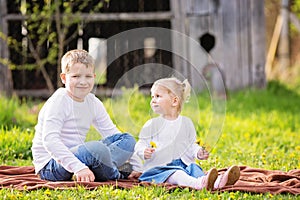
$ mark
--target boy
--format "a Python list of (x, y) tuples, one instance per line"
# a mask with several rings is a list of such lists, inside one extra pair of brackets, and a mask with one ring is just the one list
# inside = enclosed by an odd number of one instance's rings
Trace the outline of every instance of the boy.
[[(123, 174), (119, 172), (118, 167), (125, 163), (133, 153), (135, 142), (134, 138), (128, 134), (121, 134), (114, 123), (111, 120), (103, 104), (94, 94), (90, 93), (93, 89), (95, 76), (94, 69), (94, 59), (84, 50), (71, 50), (62, 57), (61, 64), (62, 72), (60, 76), (65, 88), (59, 88), (46, 102), (39, 113), (37, 125), (35, 127), (35, 134), (32, 147), (33, 161), (36, 173), (40, 175), (41, 179), (53, 181), (62, 181), (71, 180), (74, 174), (77, 181), (84, 181), (88, 182), (112, 180), (126, 178)], [(85, 142), (86, 135), (92, 124), (102, 136), (103, 140)]]

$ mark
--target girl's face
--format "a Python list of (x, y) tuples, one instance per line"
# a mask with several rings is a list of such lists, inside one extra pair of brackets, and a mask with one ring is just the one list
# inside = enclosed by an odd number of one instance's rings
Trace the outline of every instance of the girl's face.
[(85, 96), (89, 94), (93, 88), (94, 84), (94, 80), (95, 76), (93, 68), (89, 67), (81, 63), (77, 63), (73, 65), (70, 68), (69, 72), (61, 74), (61, 79), (63, 83), (64, 83), (70, 97), (74, 100), (80, 102), (84, 101)]
[(163, 116), (171, 116), (174, 114), (174, 110), (175, 108), (177, 113), (177, 107), (178, 103), (175, 96), (168, 92), (170, 91), (165, 88), (166, 87), (160, 86), (158, 85), (151, 89), (151, 99), (152, 97), (150, 104), (151, 107), (154, 112)]

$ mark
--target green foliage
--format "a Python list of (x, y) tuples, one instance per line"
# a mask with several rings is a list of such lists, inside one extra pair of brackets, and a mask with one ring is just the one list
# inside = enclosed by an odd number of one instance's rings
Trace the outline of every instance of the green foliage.
[(129, 132), (137, 137), (140, 130), (145, 122), (152, 117), (150, 106), (150, 99), (149, 95), (145, 95), (140, 92), (139, 91), (137, 86), (133, 87), (135, 88), (129, 89), (122, 88), (122, 96), (117, 96), (111, 99), (105, 99), (104, 104), (113, 120), (117, 125), (119, 129), (125, 132)]
[(16, 97), (15, 96), (10, 99), (0, 95), (0, 123), (2, 128), (4, 127), (9, 129), (15, 126), (21, 127), (24, 128), (32, 127), (36, 122), (38, 109), (38, 105), (35, 105), (31, 106), (30, 103), (28, 105), (25, 100), (23, 102)]
[(293, 1), (293, 3), (291, 5), (291, 11), (295, 12), (299, 18), (300, 14), (300, 2), (298, 1)]
[(5, 130), (4, 128), (0, 129), (0, 162), (5, 164), (8, 160), (12, 161), (16, 159), (29, 160), (31, 160), (32, 155), (31, 153), (31, 149), (33, 134), (33, 130), (31, 129), (22, 130), (19, 128), (14, 127), (10, 130)]
[(52, 189), (54, 190), (46, 189), (42, 189), (31, 191), (27, 191), (25, 186), (24, 191), (15, 190), (11, 189), (0, 189), (0, 196), (3, 200), (10, 199), (22, 199), (26, 200), (37, 199), (84, 199), (91, 200), (89, 199), (117, 200), (121, 199), (132, 200), (154, 200), (152, 199), (161, 200), (166, 200), (173, 199), (184, 200), (189, 199), (193, 200), (200, 199), (206, 200), (215, 199), (226, 199), (230, 200), (235, 199), (268, 199), (281, 200), (298, 199), (296, 196), (288, 194), (279, 195), (265, 194), (255, 194), (236, 192), (228, 192), (211, 194), (211, 193), (204, 190), (202, 191), (198, 191), (186, 189), (182, 189), (178, 188), (171, 191), (168, 190), (163, 187), (134, 187), (130, 189), (120, 189), (109, 186), (100, 187), (94, 190), (87, 190), (82, 187), (78, 186), (77, 188), (68, 190)]
[[(300, 136), (298, 130), (300, 130), (300, 119), (299, 115), (300, 107), (300, 98), (299, 91), (292, 87), (274, 81), (268, 83), (266, 90), (259, 90), (251, 89), (238, 92), (230, 92), (226, 107), (226, 117), (220, 140), (210, 153), (210, 158), (206, 161), (199, 162), (205, 171), (213, 166), (220, 168), (227, 167), (233, 164), (286, 171), (300, 168)], [(255, 194), (236, 192), (212, 193), (205, 191), (197, 191), (179, 188), (169, 191), (162, 187), (155, 186), (151, 187), (135, 187), (131, 189), (117, 189), (113, 187), (106, 186), (90, 191), (80, 187), (68, 190), (56, 190), (42, 189), (34, 191), (20, 191), (9, 189), (0, 189), (0, 199), (95, 199), (99, 198), (104, 199), (271, 199), (297, 199), (297, 197), (289, 194), (278, 195), (264, 194)], [(126, 131), (131, 129), (133, 135), (137, 136), (141, 125), (149, 118), (153, 116), (149, 106), (150, 98), (137, 91), (136, 87), (130, 90), (123, 90), (123, 96), (103, 100), (105, 106), (117, 124)], [(27, 165), (31, 164), (30, 150), (33, 133), (33, 126), (27, 130), (15, 127), (8, 130), (3, 128), (0, 132), (0, 149), (2, 153), (0, 157), (1, 164)], [(185, 115), (192, 118), (198, 131), (198, 136), (200, 140), (209, 133), (209, 128), (212, 118), (210, 95), (202, 94), (194, 98), (199, 101), (192, 100), (184, 108)], [(91, 129), (92, 136), (97, 134), (95, 130)], [(15, 120), (22, 122), (26, 117)], [(14, 108), (6, 112), (16, 112)], [(23, 112), (24, 117), (29, 113)], [(7, 100), (15, 102), (17, 100)]]
[[(22, 21), (22, 33), (25, 35), (21, 42), (20, 38), (16, 38), (6, 35), (0, 31), (0, 38), (7, 43), (8, 47), (14, 50), (22, 59), (21, 64), (17, 64), (12, 60), (0, 58), (0, 62), (12, 70), (31, 70), (36, 69), (41, 70), (41, 73), (46, 82), (48, 88), (52, 93), (55, 87), (59, 87), (61, 84), (59, 77), (60, 71), (60, 59), (69, 43), (77, 38), (83, 28), (84, 24), (80, 14), (85, 12), (88, 13), (98, 12), (104, 5), (108, 4), (108, 0), (94, 1), (79, 1), (81, 0), (65, 1), (60, 0), (54, 1), (32, 1), (14, 0), (16, 5), (20, 5), (20, 11), (24, 18)], [(53, 76), (53, 72), (56, 72), (57, 82), (54, 84)], [(56, 69), (49, 69), (49, 65)]]

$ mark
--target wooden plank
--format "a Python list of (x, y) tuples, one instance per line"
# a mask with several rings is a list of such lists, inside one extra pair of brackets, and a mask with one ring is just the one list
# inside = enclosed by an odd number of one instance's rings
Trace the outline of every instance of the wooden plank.
[(298, 17), (292, 12), (290, 12), (289, 17), (290, 21), (293, 23), (296, 28), (297, 28), (298, 32), (300, 32), (300, 21)]
[(173, 18), (171, 20), (171, 27), (173, 31), (172, 34), (172, 39), (173, 61), (173, 68), (178, 71), (182, 73), (184, 76), (189, 77), (189, 75), (187, 71), (188, 66), (187, 62), (181, 57), (187, 57), (188, 55), (188, 42), (184, 40), (184, 36), (180, 34), (188, 34), (185, 32), (187, 32), (185, 24), (187, 23), (185, 10), (185, 5), (183, 1), (179, 0), (170, 0), (170, 5)]
[(189, 12), (187, 16), (189, 23), (188, 31), (190, 40), (188, 41), (190, 45), (188, 50), (190, 62), (193, 64), (190, 67), (190, 78), (189, 80), (193, 88), (196, 92), (203, 90), (206, 86), (204, 83), (203, 74), (203, 69), (208, 63), (208, 56), (206, 51), (202, 48), (200, 44), (200, 40), (201, 36), (208, 32), (209, 25), (208, 20), (209, 20), (207, 15), (200, 15), (199, 12), (208, 12), (209, 8), (208, 1), (206, 0), (202, 1), (196, 0), (192, 0), (191, 3)]
[[(47, 89), (22, 89), (20, 90), (14, 90), (13, 93), (20, 97), (38, 98), (47, 99), (52, 95), (50, 91)], [(123, 95), (124, 91), (122, 89), (112, 88), (114, 89), (103, 87), (97, 87), (92, 91), (96, 96), (101, 97), (111, 97), (112, 95), (116, 96), (120, 96)], [(140, 92), (146, 95), (149, 95), (149, 89), (147, 89), (139, 88), (139, 92)]]
[(249, 22), (251, 17), (249, 12), (250, 2), (248, 1), (239, 1), (239, 10), (238, 8), (239, 16), (239, 22), (238, 20), (239, 28), (238, 32), (239, 50), (240, 48), (239, 54), (241, 55), (237, 56), (237, 57), (239, 64), (241, 74), (241, 78), (240, 87), (243, 88), (248, 86), (252, 84), (251, 82), (251, 78), (250, 53), (251, 53), (250, 48), (251, 48), (250, 41), (250, 22)]
[[(105, 21), (146, 21), (165, 20), (169, 20), (173, 18), (173, 14), (171, 12), (165, 11), (167, 12), (154, 12), (134, 13), (95, 13), (91, 14), (89, 13), (83, 13), (79, 15), (82, 20), (91, 21), (98, 21), (96, 22)], [(25, 20), (27, 17), (20, 14), (9, 14), (3, 17), (7, 20), (15, 21), (13, 20)], [(76, 17), (76, 15), (73, 16)]]
[(265, 30), (264, 1), (258, 0), (249, 1), (251, 2), (250, 10), (251, 8), (251, 44), (252, 46), (251, 51), (252, 59), (251, 57), (252, 63), (251, 71), (252, 75), (253, 85), (254, 86), (258, 88), (264, 88), (266, 84), (265, 71), (264, 66), (265, 68)]
[(238, 66), (237, 57), (239, 55), (238, 51), (239, 52), (237, 40), (238, 36), (237, 29), (238, 31), (237, 22), (237, 1), (239, 0), (232, 0), (228, 1), (222, 1), (220, 2), (222, 11), (223, 25), (223, 47), (224, 45), (222, 63), (224, 67), (224, 73), (226, 80), (226, 84), (227, 88), (231, 90), (238, 89), (239, 85), (239, 79), (240, 75)]
[(290, 27), (289, 20), (289, 8), (288, 10), (289, 4), (289, 0), (282, 0), (280, 14), (282, 17), (282, 22), (283, 20), (282, 27), (279, 41), (278, 48), (278, 60), (279, 74), (280, 78), (287, 78), (284, 76), (288, 75), (288, 72), (287, 71), (290, 66), (290, 44), (289, 31)]
[(282, 22), (283, 23), (281, 15), (280, 14), (277, 18), (275, 26), (272, 37), (269, 48), (267, 54), (267, 58), (265, 68), (266, 72), (266, 76), (267, 78), (271, 78), (272, 74), (272, 69), (273, 63), (275, 56), (275, 55), (277, 48), (279, 39), (282, 26)]
[(223, 71), (224, 71), (224, 67), (223, 52), (227, 50), (224, 49), (223, 36), (223, 25), (222, 10), (220, 9), (218, 9), (213, 18), (212, 29), (210, 29), (210, 31), (215, 37), (216, 41), (215, 46), (212, 50), (210, 54), (214, 60), (221, 69)]
[[(0, 62), (0, 83), (1, 81), (0, 88), (0, 94), (2, 91), (5, 95), (10, 96), (12, 95), (13, 84), (11, 71), (10, 70), (6, 65)], [(0, 39), (0, 58), (3, 59), (8, 59), (9, 57), (9, 52), (7, 44), (5, 40)], [(8, 34), (8, 30), (7, 21), (2, 17), (0, 19), (0, 32), (1, 30), (2, 34), (6, 35)], [(0, 16), (4, 16), (7, 14), (6, 0), (0, 0)]]

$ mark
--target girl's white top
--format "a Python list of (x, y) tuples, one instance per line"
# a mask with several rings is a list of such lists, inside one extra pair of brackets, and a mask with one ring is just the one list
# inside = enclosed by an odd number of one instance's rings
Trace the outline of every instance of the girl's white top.
[[(175, 120), (168, 120), (161, 117), (157, 117), (149, 120), (145, 124), (140, 132), (139, 139), (135, 147), (135, 152), (130, 161), (135, 171), (143, 172), (153, 167), (159, 166), (163, 166), (175, 159), (180, 158), (187, 165), (193, 163), (197, 157), (197, 153), (201, 147), (196, 143), (196, 132), (193, 123), (190, 118), (184, 116), (180, 116)], [(146, 147), (151, 147), (150, 143), (151, 141), (155, 142), (157, 147), (152, 155), (151, 159), (144, 159), (144, 151)]]
[(85, 164), (78, 160), (69, 149), (85, 143), (86, 135), (92, 124), (102, 136), (104, 138), (114, 134), (120, 132), (110, 118), (102, 102), (93, 94), (88, 94), (85, 98), (83, 102), (76, 102), (67, 94), (67, 90), (64, 88), (59, 88), (46, 102), (39, 113), (38, 122), (35, 128), (35, 134), (32, 147), (33, 163), (37, 174), (52, 158), (59, 162), (68, 172), (75, 173), (87, 167)]

